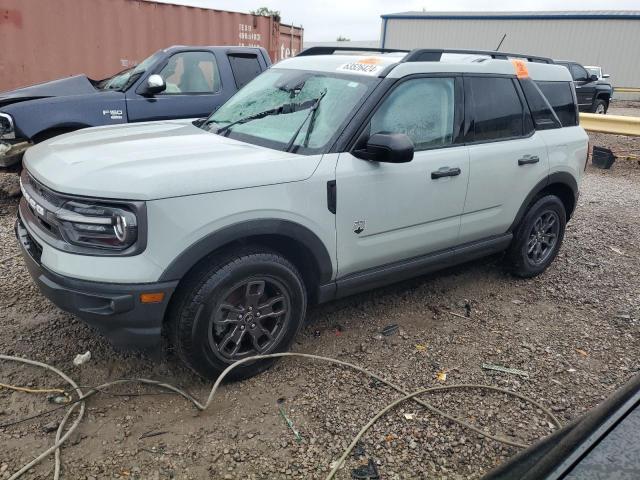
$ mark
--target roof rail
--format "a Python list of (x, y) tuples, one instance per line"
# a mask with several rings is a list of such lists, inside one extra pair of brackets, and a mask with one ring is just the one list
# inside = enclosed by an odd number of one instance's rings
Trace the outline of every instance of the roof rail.
[(447, 53), (459, 54), (482, 55), (488, 56), (494, 59), (499, 59), (506, 60), (509, 58), (520, 58), (525, 59), (530, 62), (554, 64), (554, 60), (550, 58), (530, 55), (495, 51), (456, 49), (412, 49), (400, 62), (426, 62), (431, 61), (436, 62), (441, 60), (442, 54)]
[(365, 52), (388, 53), (400, 52), (409, 54), (410, 50), (404, 49), (390, 49), (386, 48), (364, 47), (323, 46), (322, 46), (315, 46), (303, 50), (295, 56), (329, 55), (333, 54), (337, 51), (352, 52)]

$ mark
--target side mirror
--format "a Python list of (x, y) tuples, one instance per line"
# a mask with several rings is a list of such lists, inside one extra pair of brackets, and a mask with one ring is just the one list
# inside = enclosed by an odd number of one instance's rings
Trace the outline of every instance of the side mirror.
[(599, 79), (598, 75), (594, 74), (592, 74), (591, 76), (590, 74), (589, 80), (591, 81), (595, 81), (599, 80)]
[(398, 133), (375, 133), (368, 140), (365, 149), (357, 150), (353, 152), (354, 156), (364, 159), (377, 162), (396, 163), (404, 163), (409, 162), (413, 159), (414, 153), (414, 146), (412, 141), (406, 134)]
[(610, 78), (610, 74), (603, 74), (602, 77), (604, 79)]
[(153, 74), (148, 77), (146, 84), (145, 92), (144, 93), (148, 95), (152, 95), (157, 94), (163, 92), (166, 88), (166, 84), (164, 80), (161, 76), (157, 74)]

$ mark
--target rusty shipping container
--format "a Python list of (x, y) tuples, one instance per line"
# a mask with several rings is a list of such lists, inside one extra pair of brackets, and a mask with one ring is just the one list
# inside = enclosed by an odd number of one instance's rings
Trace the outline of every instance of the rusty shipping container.
[(302, 46), (303, 32), (301, 28), (281, 24), (270, 17), (161, 3), (145, 0), (0, 0), (0, 91), (85, 72), (92, 79), (101, 79), (136, 64), (157, 50), (173, 45), (235, 45), (264, 47), (275, 62), (299, 52)]

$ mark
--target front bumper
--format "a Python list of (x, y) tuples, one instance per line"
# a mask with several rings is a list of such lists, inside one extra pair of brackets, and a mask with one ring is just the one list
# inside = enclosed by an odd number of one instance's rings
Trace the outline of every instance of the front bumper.
[[(53, 273), (41, 264), (40, 257), (42, 249), (38, 242), (30, 235), (19, 217), (15, 225), (15, 231), (27, 268), (43, 295), (63, 310), (75, 315), (102, 333), (115, 346), (120, 348), (142, 350), (155, 350), (160, 346), (162, 324), (168, 303), (177, 285), (178, 281), (147, 284), (119, 284), (95, 282), (70, 278)], [(140, 294), (164, 292), (164, 301), (157, 303), (141, 303)]]
[(20, 162), (25, 152), (32, 144), (31, 142), (24, 140), (0, 140), (0, 167), (7, 167)]

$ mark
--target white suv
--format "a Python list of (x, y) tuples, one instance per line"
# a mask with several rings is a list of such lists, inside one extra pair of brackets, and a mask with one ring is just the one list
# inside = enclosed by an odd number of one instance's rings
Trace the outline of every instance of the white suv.
[[(157, 347), (164, 333), (183, 361), (199, 374), (212, 378), (233, 361), (252, 355), (287, 350), (302, 324), (308, 304), (327, 301), (504, 250), (515, 275), (529, 277), (543, 272), (554, 259), (563, 240), (565, 226), (576, 205), (579, 184), (586, 164), (588, 139), (578, 122), (575, 92), (569, 71), (545, 58), (491, 52), (427, 50), (335, 54), (335, 48), (312, 48), (281, 62), (252, 81), (206, 120), (164, 122), (92, 128), (58, 137), (28, 149), (21, 178), (23, 193), (16, 230), (30, 272), (47, 298), (105, 333), (116, 346)], [(264, 362), (236, 369), (236, 377), (250, 376), (267, 367)]]

